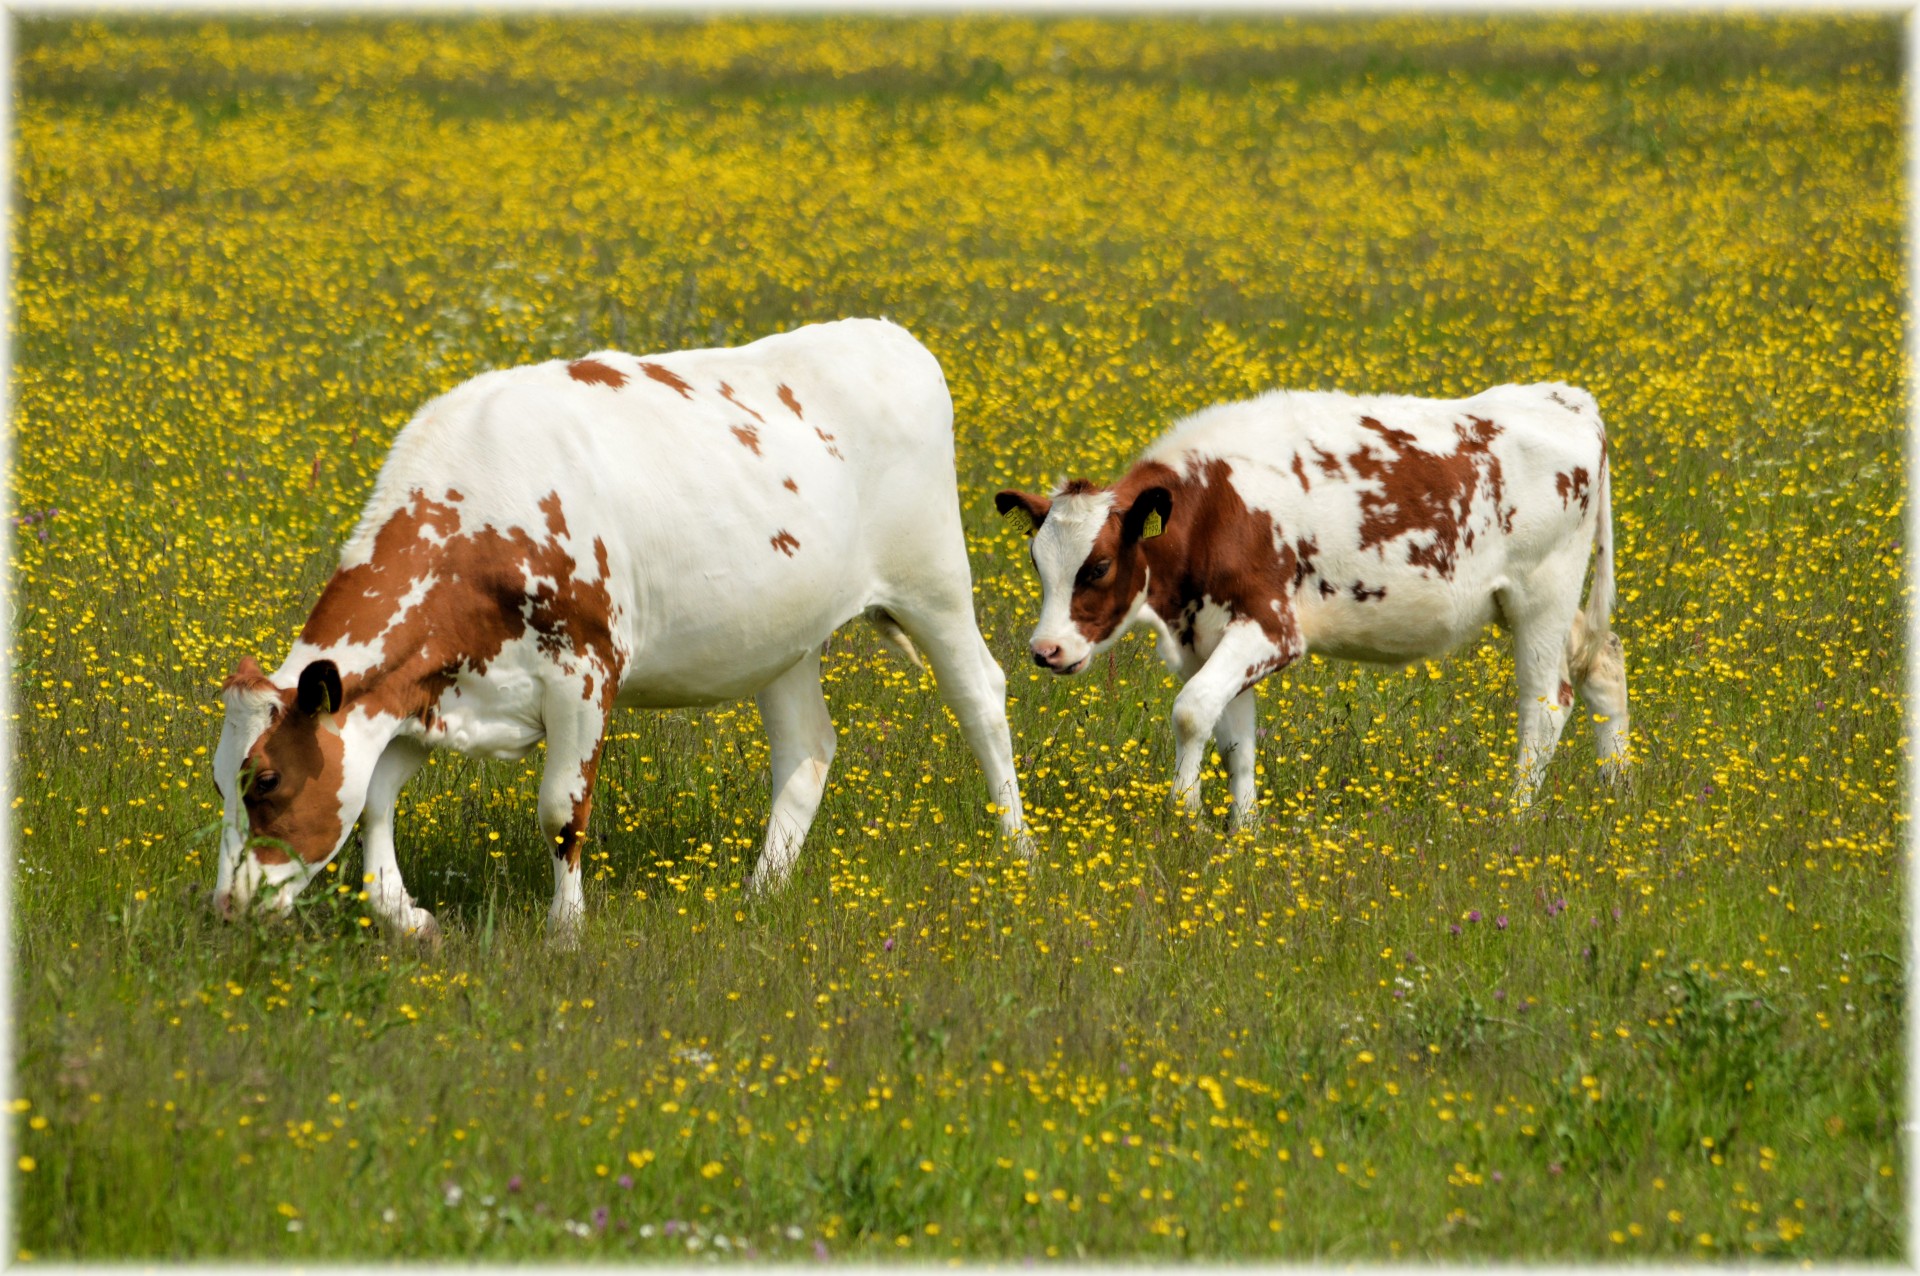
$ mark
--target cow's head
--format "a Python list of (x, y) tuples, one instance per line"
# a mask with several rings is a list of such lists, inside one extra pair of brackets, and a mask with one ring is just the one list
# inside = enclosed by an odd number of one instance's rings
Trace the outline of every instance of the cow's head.
[(215, 782), (223, 798), (222, 836), (214, 905), (225, 916), (235, 916), (256, 905), (284, 915), (307, 880), (337, 854), (359, 814), (366, 784), (350, 782), (349, 745), (343, 726), (341, 677), (332, 660), (314, 660), (301, 669), (296, 687), (284, 688), (268, 678), (250, 657), (241, 661), (222, 689), (226, 718), (213, 762)]
[(1142, 543), (1163, 533), (1173, 500), (1165, 486), (1149, 486), (1130, 492), (1073, 480), (1049, 499), (1017, 491), (1001, 491), (995, 503), (1002, 515), (1022, 511), (1032, 526), (1031, 552), (1042, 587), (1041, 611), (1030, 645), (1034, 662), (1059, 674), (1081, 673), (1094, 655), (1107, 649), (1128, 627), (1147, 598), (1149, 575)]

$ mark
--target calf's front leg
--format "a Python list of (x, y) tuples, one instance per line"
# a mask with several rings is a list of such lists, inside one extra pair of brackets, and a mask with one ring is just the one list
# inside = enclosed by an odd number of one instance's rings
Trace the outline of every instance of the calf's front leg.
[[(1296, 644), (1281, 644), (1253, 621), (1239, 619), (1228, 626), (1211, 653), (1178, 694), (1173, 705), (1176, 757), (1172, 800), (1194, 813), (1200, 808), (1199, 778), (1207, 741), (1225, 711), (1265, 675), (1292, 662), (1300, 653)], [(1227, 758), (1234, 791), (1236, 823), (1251, 814), (1253, 783), (1252, 719), (1253, 697), (1247, 693), (1245, 708), (1237, 708), (1221, 742)]]

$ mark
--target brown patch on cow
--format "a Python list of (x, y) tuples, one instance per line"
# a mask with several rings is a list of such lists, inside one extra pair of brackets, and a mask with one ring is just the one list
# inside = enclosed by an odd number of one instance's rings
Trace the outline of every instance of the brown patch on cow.
[(732, 434), (747, 448), (756, 456), (761, 455), (758, 430), (751, 425), (737, 425), (730, 428)]
[(1299, 481), (1303, 491), (1310, 491), (1311, 485), (1301, 457), (1297, 452), (1292, 459), (1292, 469)]
[(1407, 549), (1407, 561), (1414, 566), (1450, 580), (1464, 539), (1470, 542), (1476, 497), (1482, 498), (1482, 517), (1510, 531), (1513, 510), (1503, 509), (1504, 487), (1501, 466), (1490, 445), (1503, 431), (1490, 420), (1473, 416), (1455, 426), (1457, 445), (1451, 453), (1433, 453), (1416, 446), (1413, 434), (1386, 426), (1374, 417), (1361, 417), (1360, 424), (1377, 435), (1386, 450), (1377, 455), (1372, 444), (1364, 444), (1346, 459), (1357, 478), (1378, 483), (1378, 490), (1359, 493), (1361, 516), (1359, 548), (1380, 548), (1401, 537), (1415, 537)]
[(1331, 582), (1323, 578), (1319, 583), (1318, 588), (1320, 593), (1323, 598), (1327, 598), (1335, 596), (1339, 591)]
[(729, 384), (722, 382), (720, 386), (720, 392), (723, 397), (762, 424), (765, 424), (765, 418), (759, 413), (737, 398), (734, 392)]
[[(1273, 669), (1291, 662), (1304, 650), (1291, 600), (1301, 558), (1295, 546), (1283, 543), (1269, 513), (1248, 508), (1231, 482), (1232, 465), (1216, 458), (1193, 464), (1183, 474), (1158, 461), (1140, 462), (1113, 486), (1114, 512), (1095, 540), (1088, 562), (1111, 559), (1113, 569), (1101, 580), (1077, 582), (1069, 608), (1070, 617), (1087, 640), (1100, 643), (1111, 635), (1146, 581), (1148, 604), (1184, 645), (1192, 646), (1195, 620), (1206, 601), (1226, 607), (1235, 618), (1258, 624), (1278, 651)], [(1123, 515), (1146, 490), (1165, 487), (1172, 501), (1161, 535), (1125, 542)]]
[(798, 488), (796, 483), (793, 478), (789, 477), (783, 481), (782, 486), (792, 492), (797, 494)]
[(773, 547), (791, 558), (799, 545), (799, 540), (783, 529), (769, 540)]
[(430, 500), (422, 491), (414, 490), (409, 505), (393, 512), (377, 532), (369, 561), (337, 572), (323, 591), (301, 633), (302, 639), (325, 650), (341, 643), (371, 643), (379, 638), (415, 581), (432, 571), (441, 547), (461, 530), (460, 514), (452, 506)]
[(640, 370), (648, 377), (676, 391), (684, 398), (691, 399), (692, 391), (690, 384), (672, 371), (656, 363), (641, 360), (638, 365)]
[(459, 502), (464, 500), (464, 495), (456, 489), (448, 488), (445, 495), (445, 499), (450, 502)]
[(1339, 458), (1325, 451), (1316, 444), (1313, 448), (1316, 464), (1326, 476), (1334, 478), (1343, 478), (1345, 474)]
[(790, 388), (784, 383), (778, 386), (777, 395), (783, 404), (798, 418), (805, 419), (801, 404)]
[(569, 535), (568, 528), (557, 491), (551, 492), (537, 503), (544, 516), (549, 534), (556, 537)]
[(845, 458), (835, 444), (836, 436), (827, 433), (817, 426), (813, 430), (826, 446), (827, 452), (836, 459), (844, 460)]
[(1386, 596), (1387, 592), (1386, 586), (1382, 585), (1375, 589), (1368, 589), (1363, 582), (1355, 581), (1350, 586), (1351, 593), (1355, 601), (1361, 603), (1380, 600)]
[(1572, 705), (1574, 697), (1574, 691), (1571, 683), (1563, 679), (1558, 686), (1558, 703), (1564, 708)]
[(582, 383), (602, 385), (617, 389), (622, 388), (628, 380), (627, 375), (604, 363), (592, 358), (575, 359), (567, 365), (567, 373), (573, 379)]
[(1296, 568), (1293, 583), (1296, 588), (1308, 578), (1319, 573), (1313, 564), (1313, 559), (1321, 551), (1316, 537), (1304, 537), (1295, 541), (1294, 548), (1296, 559)]
[(1569, 508), (1574, 500), (1578, 501), (1583, 514), (1588, 511), (1591, 496), (1589, 472), (1583, 467), (1575, 467), (1570, 474), (1556, 472), (1555, 479), (1556, 491), (1563, 501), (1563, 508)]
[[(533, 632), (539, 651), (560, 664), (597, 676), (602, 693), (617, 685), (625, 664), (613, 637), (615, 607), (608, 589), (608, 552), (603, 538), (592, 541), (596, 579), (586, 580), (561, 539), (569, 534), (557, 494), (551, 493), (538, 504), (545, 518), (542, 540), (525, 528), (484, 526), (464, 532), (457, 512), (415, 490), (408, 505), (394, 511), (377, 532), (370, 561), (336, 571), (301, 632), (301, 639), (323, 649), (343, 643), (377, 645), (380, 660), (373, 668), (343, 677), (341, 713), (360, 705), (373, 713), (432, 722), (439, 701), (466, 674), (483, 674), (507, 645)], [(282, 709), (254, 747), (272, 760), (282, 779), (254, 827), (257, 835), (280, 839), (309, 861), (325, 858), (338, 840), (339, 738), (324, 719), (293, 710), (290, 690)], [(330, 804), (290, 806), (297, 790), (286, 778), (290, 767), (304, 768), (317, 792), (334, 794)], [(401, 615), (401, 601), (422, 581), (430, 581), (421, 597)]]

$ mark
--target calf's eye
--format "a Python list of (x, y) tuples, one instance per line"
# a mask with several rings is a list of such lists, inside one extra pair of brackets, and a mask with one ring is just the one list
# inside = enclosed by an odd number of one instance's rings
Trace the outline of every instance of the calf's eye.
[(268, 795), (278, 786), (280, 779), (279, 773), (270, 771), (262, 771), (254, 776), (249, 792), (251, 796), (262, 797)]

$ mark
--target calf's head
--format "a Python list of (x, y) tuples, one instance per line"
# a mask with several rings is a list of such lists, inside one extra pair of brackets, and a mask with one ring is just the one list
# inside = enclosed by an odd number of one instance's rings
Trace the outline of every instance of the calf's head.
[(366, 750), (354, 747), (342, 705), (341, 677), (332, 660), (314, 660), (301, 670), (296, 687), (280, 687), (249, 657), (241, 661), (222, 689), (226, 715), (213, 763), (215, 782), (223, 799), (222, 835), (214, 904), (223, 915), (234, 916), (256, 906), (284, 915), (309, 878), (335, 856), (359, 815), (366, 791), (366, 768), (354, 765)]
[(1163, 533), (1173, 500), (1166, 486), (1149, 486), (1134, 491), (1104, 488), (1076, 479), (1059, 490), (1051, 499), (1011, 490), (998, 493), (995, 506), (1003, 515), (1024, 512), (1032, 531), (1031, 553), (1042, 588), (1041, 612), (1029, 646), (1035, 663), (1061, 675), (1082, 672), (1095, 654), (1108, 649), (1132, 621), (1146, 600), (1150, 575), (1143, 543)]

